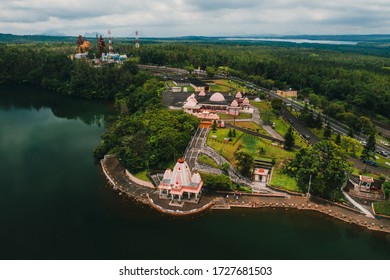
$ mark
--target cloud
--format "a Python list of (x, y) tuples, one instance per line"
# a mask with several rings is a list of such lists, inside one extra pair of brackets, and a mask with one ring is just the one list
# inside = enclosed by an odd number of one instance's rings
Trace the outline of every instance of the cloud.
[(261, 34), (275, 33), (284, 34), (294, 31), (301, 33), (335, 34), (346, 33), (389, 33), (390, 0), (339, 0), (317, 1), (291, 0), (144, 0), (112, 0), (103, 4), (94, 0), (13, 0), (0, 3), (0, 33), (37, 34), (51, 29), (71, 35), (82, 34), (93, 31), (104, 32), (109, 28), (118, 36), (133, 36), (135, 30), (140, 30), (142, 36), (216, 35)]

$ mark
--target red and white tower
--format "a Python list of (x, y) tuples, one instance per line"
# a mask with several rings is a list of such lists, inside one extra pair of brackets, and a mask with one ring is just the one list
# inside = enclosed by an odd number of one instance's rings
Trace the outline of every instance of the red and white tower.
[(135, 34), (136, 34), (135, 44), (135, 48), (139, 48), (140, 47), (139, 40), (139, 33), (137, 30)]
[(109, 54), (110, 53), (114, 53), (114, 51), (112, 43), (111, 31), (109, 29), (108, 31), (109, 36), (108, 41)]

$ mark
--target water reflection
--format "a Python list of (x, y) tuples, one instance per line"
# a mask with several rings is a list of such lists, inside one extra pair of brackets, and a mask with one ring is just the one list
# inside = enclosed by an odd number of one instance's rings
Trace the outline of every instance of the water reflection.
[(24, 86), (2, 86), (0, 89), (0, 110), (22, 109), (35, 110), (37, 111), (49, 108), (56, 117), (75, 120), (80, 120), (89, 125), (97, 124), (99, 126), (103, 126), (108, 117), (112, 115), (114, 111), (112, 106), (112, 102), (102, 101), (94, 101), (66, 96), (62, 96), (50, 91), (38, 87)]

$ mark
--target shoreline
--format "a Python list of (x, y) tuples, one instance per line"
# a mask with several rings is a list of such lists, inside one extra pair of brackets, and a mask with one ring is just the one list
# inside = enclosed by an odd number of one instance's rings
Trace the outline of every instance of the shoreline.
[[(155, 202), (150, 196), (155, 190), (147, 187), (138, 185), (128, 179), (124, 170), (115, 170), (121, 167), (118, 160), (113, 156), (108, 156), (100, 161), (103, 172), (107, 179), (109, 184), (116, 190), (134, 199), (139, 202), (149, 205), (153, 209), (164, 214), (176, 216), (186, 216), (198, 214), (208, 210), (229, 210), (233, 208), (242, 208), (263, 209), (267, 208), (278, 209), (294, 209), (302, 211), (312, 211), (324, 214), (349, 224), (354, 224), (369, 230), (390, 234), (390, 220), (381, 220), (369, 218), (363, 215), (342, 207), (328, 203), (315, 203), (302, 196), (293, 196), (289, 198), (260, 196), (254, 196), (242, 194), (240, 197), (234, 200), (219, 196), (204, 196), (210, 201), (202, 206), (194, 208), (190, 210), (180, 210), (180, 208), (172, 209), (165, 208)], [(111, 164), (107, 165), (108, 159), (111, 159)]]

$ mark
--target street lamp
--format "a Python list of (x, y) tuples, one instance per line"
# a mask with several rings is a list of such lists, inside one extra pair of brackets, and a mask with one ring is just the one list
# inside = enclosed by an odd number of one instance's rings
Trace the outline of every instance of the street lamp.
[(307, 198), (310, 199), (310, 190), (311, 186), (312, 174), (310, 174), (309, 183), (308, 187)]

